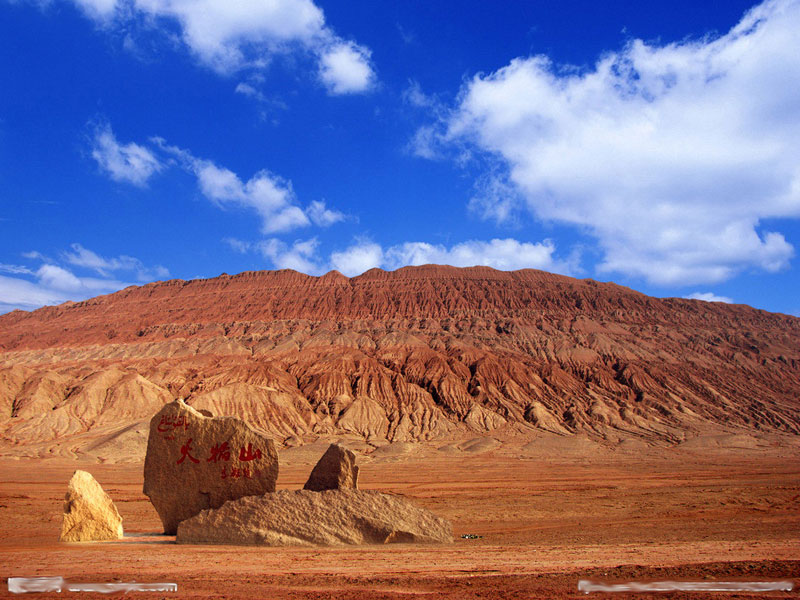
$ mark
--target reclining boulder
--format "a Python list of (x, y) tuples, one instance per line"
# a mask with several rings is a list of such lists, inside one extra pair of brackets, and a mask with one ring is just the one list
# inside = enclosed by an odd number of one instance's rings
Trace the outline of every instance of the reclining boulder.
[(452, 543), (452, 527), (450, 522), (414, 505), (401, 497), (373, 491), (339, 489), (318, 492), (303, 490), (292, 491), (286, 490), (260, 496), (250, 496), (227, 502), (221, 508), (207, 510), (179, 524), (177, 538), (178, 543), (231, 544), (242, 545), (290, 546), (404, 543)]

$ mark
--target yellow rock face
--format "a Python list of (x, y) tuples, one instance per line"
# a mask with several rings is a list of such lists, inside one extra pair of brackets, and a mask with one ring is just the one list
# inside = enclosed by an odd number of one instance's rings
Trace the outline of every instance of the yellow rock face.
[(90, 473), (78, 469), (71, 478), (65, 498), (64, 513), (60, 541), (72, 542), (114, 540), (122, 538), (123, 534), (122, 520), (113, 502)]

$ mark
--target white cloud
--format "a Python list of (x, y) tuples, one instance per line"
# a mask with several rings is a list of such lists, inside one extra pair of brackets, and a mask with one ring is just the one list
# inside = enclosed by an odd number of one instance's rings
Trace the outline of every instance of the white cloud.
[(170, 274), (164, 267), (158, 266), (150, 268), (144, 266), (140, 260), (127, 256), (115, 258), (104, 258), (79, 244), (72, 244), (72, 252), (61, 252), (63, 262), (80, 269), (88, 269), (102, 276), (99, 277), (85, 276), (78, 274), (63, 264), (57, 264), (38, 252), (34, 251), (25, 253), (23, 257), (30, 260), (43, 261), (38, 267), (0, 264), (0, 271), (17, 275), (17, 277), (0, 276), (0, 313), (15, 309), (32, 310), (42, 306), (58, 304), (69, 300), (78, 301), (99, 295), (114, 292), (133, 284), (112, 276), (111, 271), (129, 271), (135, 273), (138, 283), (166, 277)]
[(63, 293), (24, 279), (0, 275), (0, 313), (4, 313), (15, 309), (30, 310), (46, 305), (58, 304), (65, 301), (69, 298)]
[(316, 260), (316, 251), (319, 244), (315, 238), (296, 241), (290, 246), (280, 240), (273, 238), (257, 243), (256, 247), (262, 255), (272, 261), (275, 267), (279, 269), (291, 269), (313, 275), (320, 274), (323, 270)]
[[(165, 36), (170, 37), (177, 24), (180, 39), (201, 62), (221, 74), (229, 74), (245, 68), (264, 70), (273, 55), (302, 49), (314, 55), (319, 63), (320, 76), (332, 94), (367, 92), (374, 79), (374, 73), (369, 62), (369, 50), (352, 42), (340, 39), (326, 24), (323, 11), (310, 0), (73, 0), (87, 15), (105, 27), (117, 26), (125, 32), (127, 45), (135, 45), (130, 36), (135, 25), (142, 22), (153, 28), (163, 27)], [(237, 86), (237, 92), (259, 94), (258, 90), (248, 84)]]
[(254, 98), (262, 102), (266, 101), (266, 97), (261, 91), (257, 89), (252, 85), (248, 83), (244, 82), (240, 82), (235, 88), (235, 92), (246, 96)]
[(44, 287), (66, 292), (77, 292), (81, 290), (83, 286), (81, 280), (68, 270), (58, 266), (49, 264), (45, 264), (39, 268), (36, 274), (40, 282)]
[(422, 242), (408, 242), (391, 246), (385, 249), (375, 242), (361, 240), (344, 250), (332, 253), (330, 260), (331, 267), (350, 277), (376, 267), (392, 270), (408, 265), (443, 264), (461, 267), (483, 265), (502, 270), (512, 270), (531, 268), (566, 274), (574, 274), (579, 270), (576, 255), (564, 261), (555, 257), (555, 247), (550, 240), (535, 243), (523, 242), (512, 239), (495, 239), (488, 241), (471, 240), (448, 247)]
[(74, 0), (77, 5), (88, 15), (92, 18), (98, 20), (106, 20), (114, 16), (117, 6), (117, 0)]
[(125, 181), (142, 187), (153, 174), (159, 171), (164, 167), (151, 151), (146, 148), (133, 143), (122, 145), (118, 143), (109, 125), (105, 124), (97, 127), (94, 134), (92, 156), (103, 169), (116, 181)]
[[(446, 158), (446, 145), (443, 141), (443, 137), (438, 127), (426, 125), (418, 128), (407, 145), (406, 150), (413, 155), (430, 160), (436, 160)], [(441, 122), (445, 122), (452, 112), (438, 97), (425, 93), (418, 82), (410, 79), (408, 87), (404, 90), (402, 97), (405, 103), (417, 109), (421, 109)]]
[(253, 244), (249, 242), (237, 239), (238, 238), (223, 238), (223, 242), (227, 243), (233, 250), (242, 254), (245, 254), (249, 252), (253, 249)]
[(365, 48), (351, 42), (341, 42), (334, 45), (322, 53), (320, 57), (320, 78), (331, 94), (337, 95), (369, 91), (373, 84), (374, 73), (370, 65), (370, 52)]
[(311, 44), (315, 38), (324, 32), (324, 14), (311, 0), (199, 0), (188, 2), (180, 0), (134, 0), (135, 8), (154, 17), (171, 18), (180, 24), (183, 41), (204, 63), (221, 72), (227, 73), (249, 65), (257, 64), (282, 45), (292, 42)]
[(137, 259), (123, 255), (118, 258), (107, 259), (88, 249), (76, 243), (71, 245), (72, 251), (63, 253), (65, 260), (70, 264), (90, 268), (105, 276), (111, 271), (122, 268), (129, 269), (135, 268), (142, 263)]
[(313, 201), (305, 210), (298, 206), (291, 182), (265, 170), (260, 171), (245, 182), (229, 168), (219, 166), (210, 160), (195, 157), (188, 151), (169, 145), (161, 138), (154, 138), (150, 140), (163, 151), (177, 158), (181, 166), (196, 176), (201, 191), (204, 196), (221, 207), (232, 205), (256, 211), (261, 218), (261, 232), (265, 234), (282, 233), (314, 224), (323, 228), (343, 220), (345, 216), (340, 212), (326, 208), (325, 202)]
[(241, 253), (257, 252), (270, 261), (276, 269), (291, 269), (311, 275), (317, 275), (322, 273), (324, 269), (319, 260), (317, 253), (319, 243), (316, 238), (305, 240), (296, 240), (291, 246), (278, 238), (271, 238), (255, 242), (250, 242), (232, 238), (225, 238), (224, 241), (234, 250)]
[(128, 271), (135, 272), (139, 281), (150, 281), (154, 279), (163, 279), (169, 277), (169, 271), (159, 264), (151, 268), (146, 267), (139, 259), (126, 255), (110, 258), (103, 257), (79, 244), (71, 244), (72, 252), (62, 252), (63, 259), (71, 265), (92, 269), (104, 277), (109, 277), (111, 272), (118, 271)]
[(78, 301), (101, 294), (114, 292), (131, 284), (112, 279), (105, 279), (78, 277), (68, 270), (57, 265), (42, 265), (35, 273), (34, 281), (17, 277), (8, 277), (0, 275), (0, 312), (6, 312), (14, 309), (33, 310), (42, 306), (58, 304), (70, 300)]
[(282, 232), (309, 225), (310, 221), (300, 207), (294, 205), (295, 197), (290, 183), (266, 171), (259, 172), (246, 182), (242, 182), (237, 175), (228, 169), (219, 167), (207, 160), (196, 160), (193, 164), (201, 191), (208, 198), (221, 204), (234, 203), (244, 207), (254, 209), (262, 219), (261, 229), (263, 233)]
[(481, 265), (488, 266), (501, 270), (514, 270), (526, 268), (534, 268), (560, 273), (573, 273), (578, 269), (572, 261), (563, 261), (555, 258), (555, 245), (549, 240), (533, 243), (510, 239), (493, 239), (487, 242), (474, 240), (456, 244), (449, 248), (441, 245), (436, 245), (420, 242), (411, 242), (389, 248), (386, 253), (388, 266), (392, 269), (407, 265), (444, 264), (460, 267)]
[(24, 266), (10, 264), (0, 263), (0, 272), (15, 274), (26, 274), (30, 275), (34, 273), (28, 268)]
[(433, 160), (442, 158), (443, 156), (441, 149), (441, 137), (434, 127), (427, 126), (422, 126), (416, 130), (408, 145), (408, 150), (414, 155), (424, 159)]
[(275, 268), (288, 268), (312, 275), (318, 275), (332, 268), (347, 276), (355, 276), (373, 268), (392, 270), (411, 265), (442, 264), (462, 267), (483, 265), (502, 270), (513, 270), (531, 268), (572, 275), (580, 272), (578, 253), (574, 253), (565, 260), (555, 257), (555, 245), (549, 240), (535, 243), (518, 241), (513, 239), (495, 239), (488, 241), (473, 240), (459, 243), (449, 247), (421, 242), (408, 242), (387, 247), (365, 238), (358, 239), (349, 247), (331, 253), (327, 262), (319, 255), (319, 243), (317, 239), (299, 240), (290, 245), (276, 238), (272, 238), (256, 242), (249, 242), (227, 237), (224, 241), (234, 250), (241, 253), (257, 252), (270, 261)]
[(318, 226), (322, 227), (326, 227), (342, 221), (345, 219), (345, 215), (338, 211), (327, 209), (325, 202), (319, 201), (312, 201), (308, 208), (306, 209), (306, 213), (311, 220)]
[[(519, 58), (494, 73), (476, 76), (463, 88), (457, 105), (438, 130), (420, 129), (413, 145), (420, 156), (435, 156), (442, 143), (463, 152), (477, 149), (503, 162), (508, 170), (508, 181), (522, 194), (529, 209), (542, 220), (572, 224), (596, 237), (605, 256), (597, 270), (639, 276), (658, 284), (684, 284), (720, 282), (749, 267), (773, 272), (786, 267), (795, 250), (780, 232), (761, 229), (764, 219), (800, 218), (800, 86), (787, 84), (800, 79), (800, 58), (796, 42), (800, 24), (800, 1), (770, 0), (750, 11), (732, 31), (720, 37), (662, 45), (633, 41), (620, 51), (604, 54), (592, 68), (582, 70), (555, 67), (546, 56)], [(486, 195), (472, 205), (485, 218), (502, 221), (507, 211), (506, 194)]]
[(491, 174), (477, 181), (476, 188), (476, 195), (471, 198), (468, 205), (469, 210), (483, 219), (492, 220), (499, 224), (514, 222), (516, 215), (524, 204), (524, 200), (518, 188), (512, 184), (505, 178), (495, 174)]
[(379, 244), (372, 242), (363, 240), (342, 251), (332, 253), (330, 259), (331, 267), (347, 276), (354, 276), (364, 272), (372, 268), (379, 267), (384, 263), (385, 258), (385, 254), (382, 248)]
[(696, 292), (689, 295), (682, 297), (688, 299), (693, 299), (700, 300), (708, 302), (712, 302), (733, 303), (733, 301), (730, 297), (720, 296), (710, 292)]
[(439, 108), (439, 103), (437, 99), (424, 93), (419, 83), (414, 80), (410, 80), (408, 87), (404, 91), (402, 96), (405, 102), (417, 108)]
[(53, 261), (41, 253), (37, 251), (28, 251), (21, 253), (21, 256), (30, 260), (39, 260), (45, 262), (51, 262)]

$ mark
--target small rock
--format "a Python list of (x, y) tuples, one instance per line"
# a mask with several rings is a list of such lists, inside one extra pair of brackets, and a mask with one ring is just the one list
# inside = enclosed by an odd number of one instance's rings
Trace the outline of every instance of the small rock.
[(175, 534), (179, 523), (205, 509), (218, 507), (227, 501), (245, 496), (258, 495), (274, 491), (278, 473), (278, 458), (273, 441), (253, 429), (243, 421), (233, 417), (207, 417), (180, 400), (165, 405), (151, 420), (144, 470), (144, 490), (161, 518), (165, 534)]
[(355, 465), (356, 457), (352, 451), (336, 444), (331, 444), (312, 471), (309, 478), (304, 487), (305, 490), (318, 491), (337, 489), (358, 489), (358, 479), (359, 467)]
[(177, 538), (177, 543), (199, 543), (278, 546), (290, 546), (405, 543), (451, 543), (453, 535), (450, 522), (412, 504), (403, 498), (374, 491), (340, 489), (317, 492), (306, 490), (284, 490), (261, 496), (251, 496), (228, 502), (218, 509), (207, 510), (179, 524)]
[(71, 542), (115, 540), (123, 537), (122, 520), (112, 500), (90, 473), (80, 470), (76, 470), (69, 483), (67, 492), (65, 496), (64, 511), (60, 541)]

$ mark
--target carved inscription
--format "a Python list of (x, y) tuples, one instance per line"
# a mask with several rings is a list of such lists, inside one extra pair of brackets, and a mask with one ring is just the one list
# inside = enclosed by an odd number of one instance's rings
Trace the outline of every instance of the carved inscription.
[[(220, 471), (220, 479), (234, 479), (260, 477), (261, 470), (253, 466), (243, 466), (233, 465), (229, 466), (223, 464)], [(209, 455), (204, 459), (207, 463), (231, 462), (231, 450), (228, 441), (216, 443), (210, 448)], [(192, 454), (193, 438), (187, 438), (180, 447), (179, 454), (176, 464), (198, 464), (202, 462)], [(239, 462), (251, 462), (261, 460), (264, 454), (260, 448), (254, 447), (251, 442), (239, 448), (238, 457)]]

